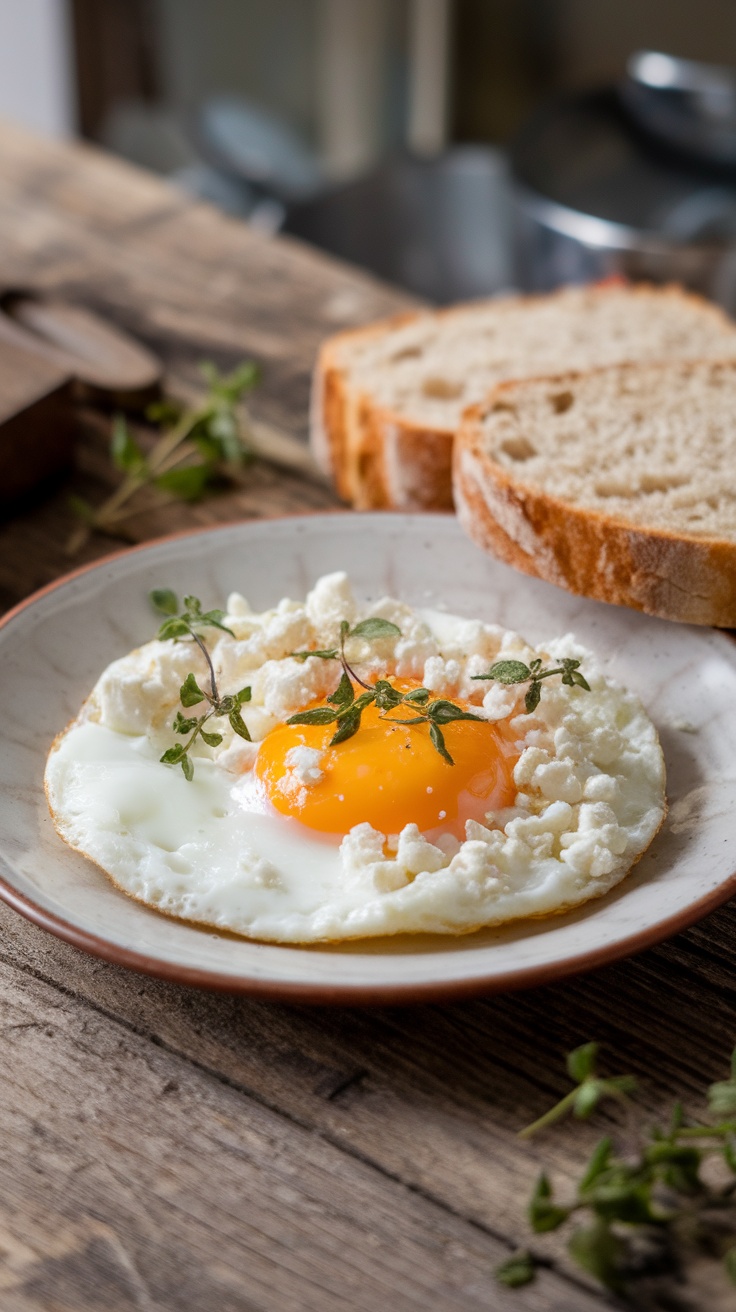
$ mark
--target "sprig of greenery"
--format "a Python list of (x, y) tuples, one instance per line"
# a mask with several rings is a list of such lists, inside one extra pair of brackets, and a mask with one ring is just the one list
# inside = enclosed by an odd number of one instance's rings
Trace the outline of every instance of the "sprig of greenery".
[(541, 1130), (561, 1119), (570, 1112), (577, 1118), (584, 1119), (590, 1116), (605, 1097), (623, 1098), (631, 1094), (636, 1089), (636, 1081), (630, 1076), (603, 1079), (598, 1075), (596, 1066), (599, 1044), (588, 1043), (569, 1053), (566, 1060), (567, 1072), (577, 1086), (537, 1120), (520, 1132), (519, 1138), (529, 1138)]
[[(428, 723), (431, 741), (436, 750), (449, 765), (455, 762), (447, 749), (441, 726), (457, 720), (481, 720), (480, 716), (470, 713), (446, 699), (431, 700), (431, 691), (422, 687), (402, 693), (383, 678), (372, 684), (366, 683), (349, 664), (345, 652), (345, 642), (351, 638), (373, 639), (400, 635), (400, 629), (390, 622), (378, 617), (371, 617), (351, 627), (346, 620), (341, 621), (339, 648), (292, 652), (292, 656), (301, 661), (314, 657), (325, 660), (340, 660), (343, 670), (337, 689), (327, 698), (327, 704), (294, 715), (286, 722), (291, 725), (325, 725), (336, 723), (337, 727), (329, 745), (335, 745), (345, 741), (358, 732), (364, 710), (374, 703), (382, 713), (381, 718), (405, 725)], [(387, 713), (403, 706), (419, 712), (410, 718), (392, 716)], [(356, 697), (353, 683), (358, 683), (365, 691)]]
[[(708, 1109), (715, 1122), (688, 1122), (681, 1104), (676, 1104), (666, 1127), (650, 1130), (632, 1153), (617, 1151), (610, 1136), (597, 1142), (570, 1202), (558, 1202), (546, 1171), (540, 1174), (527, 1207), (531, 1229), (539, 1234), (558, 1229), (575, 1217), (583, 1222), (574, 1229), (567, 1246), (574, 1261), (613, 1293), (631, 1299), (637, 1279), (679, 1269), (689, 1250), (721, 1258), (728, 1278), (736, 1286), (736, 1053), (734, 1049), (729, 1079), (711, 1085), (707, 1092)], [(548, 1112), (520, 1133), (525, 1138), (553, 1124), (567, 1113), (586, 1118), (606, 1097), (627, 1098), (637, 1086), (633, 1076), (601, 1078), (596, 1071), (597, 1045), (591, 1042), (571, 1052), (566, 1067), (577, 1086)], [(509, 1287), (519, 1287), (533, 1279), (539, 1260), (524, 1249), (497, 1267), (496, 1278)], [(719, 1157), (726, 1169), (726, 1184), (712, 1184), (700, 1174), (705, 1160)]]
[(217, 747), (223, 740), (223, 734), (205, 729), (205, 725), (214, 717), (227, 717), (234, 732), (247, 741), (251, 741), (250, 734), (241, 714), (240, 707), (251, 699), (251, 687), (245, 687), (233, 694), (220, 695), (211, 657), (199, 630), (214, 628), (235, 636), (223, 622), (226, 613), (218, 609), (203, 612), (201, 602), (194, 596), (184, 597), (184, 608), (181, 614), (177, 596), (171, 589), (157, 589), (148, 594), (153, 608), (166, 617), (160, 627), (157, 635), (160, 640), (191, 641), (199, 648), (206, 661), (210, 686), (208, 691), (200, 687), (193, 672), (188, 673), (180, 689), (180, 703), (185, 710), (206, 702), (206, 709), (202, 715), (186, 718), (178, 709), (172, 727), (175, 733), (188, 737), (186, 742), (176, 744), (164, 752), (160, 759), (163, 764), (179, 764), (187, 780), (192, 781), (194, 771), (191, 750), (199, 737), (210, 747)]
[[(124, 416), (118, 413), (113, 420), (110, 453), (113, 464), (124, 476), (122, 483), (100, 507), (95, 508), (79, 497), (72, 498), (69, 504), (82, 523), (69, 539), (66, 550), (72, 554), (80, 549), (94, 530), (115, 533), (125, 520), (151, 504), (151, 493), (156, 501), (174, 498), (189, 501), (199, 500), (215, 480), (231, 474), (253, 458), (246, 442), (247, 422), (241, 407), (242, 398), (259, 381), (259, 370), (253, 361), (247, 361), (229, 374), (220, 374), (213, 364), (206, 362), (200, 366), (208, 388), (200, 405), (190, 409), (170, 398), (153, 404), (146, 409), (146, 418), (158, 427), (161, 435), (147, 454), (133, 435)], [(139, 505), (144, 489), (149, 494), (143, 506)]]
[(529, 682), (525, 698), (525, 710), (530, 715), (539, 704), (541, 697), (542, 681), (553, 676), (560, 675), (563, 684), (569, 686), (578, 686), (589, 692), (590, 687), (586, 679), (579, 671), (581, 661), (570, 658), (563, 658), (558, 666), (542, 667), (542, 659), (536, 658), (527, 665), (519, 660), (505, 659), (497, 662), (484, 674), (472, 676), (475, 680), (494, 680), (507, 685)]

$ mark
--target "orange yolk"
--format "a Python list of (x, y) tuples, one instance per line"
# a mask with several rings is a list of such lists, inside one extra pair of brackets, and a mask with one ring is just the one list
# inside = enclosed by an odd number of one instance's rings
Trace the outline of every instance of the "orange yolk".
[[(519, 754), (500, 726), (486, 721), (455, 721), (441, 727), (453, 765), (447, 764), (431, 743), (428, 723), (404, 725), (396, 721), (414, 716), (418, 710), (405, 705), (386, 713), (371, 705), (363, 713), (360, 727), (353, 737), (333, 747), (329, 744), (337, 726), (285, 725), (271, 732), (261, 744), (254, 769), (258, 780), (274, 809), (316, 830), (341, 835), (365, 821), (384, 834), (398, 834), (407, 823), (414, 823), (424, 832), (438, 828), (464, 839), (466, 819), (484, 820), (487, 811), (513, 805), (516, 793), (512, 772)], [(307, 779), (299, 769), (299, 747), (313, 748), (323, 754), (317, 764), (322, 777)], [(403, 692), (420, 685), (390, 680)], [(472, 705), (456, 702), (472, 712)]]

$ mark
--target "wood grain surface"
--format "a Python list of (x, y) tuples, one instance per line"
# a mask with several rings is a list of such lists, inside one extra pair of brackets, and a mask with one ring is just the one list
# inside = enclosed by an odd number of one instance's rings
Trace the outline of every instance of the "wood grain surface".
[[(512, 1293), (494, 1283), (493, 1265), (529, 1238), (523, 1210), (542, 1162), (564, 1190), (616, 1113), (523, 1144), (515, 1133), (568, 1089), (563, 1054), (581, 1041), (600, 1040), (607, 1072), (639, 1075), (645, 1118), (663, 1116), (676, 1096), (695, 1112), (706, 1083), (723, 1075), (736, 1037), (735, 911), (730, 906), (662, 947), (586, 977), (527, 993), (443, 1007), (330, 1010), (269, 1005), (169, 985), (104, 964), (57, 941), (0, 904), (0, 1014), (5, 1056), (0, 1103), (0, 1306), (4, 1312), (210, 1312), (445, 1311), (593, 1312), (613, 1305), (571, 1266), (556, 1236), (533, 1240), (549, 1263), (536, 1284)], [(262, 363), (265, 379), (253, 404), (258, 416), (300, 437), (305, 434), (309, 374), (317, 343), (328, 331), (405, 306), (408, 299), (293, 243), (267, 239), (90, 148), (47, 144), (5, 127), (0, 132), (0, 264), (5, 282), (53, 290), (102, 312), (164, 357), (171, 381), (192, 384), (203, 355), (225, 367), (250, 354)], [(69, 491), (100, 501), (115, 482), (107, 457), (107, 423), (89, 415), (80, 432), (74, 471), (0, 525), (0, 600), (6, 607), (68, 568)], [(245, 487), (190, 507), (175, 505), (132, 522), (130, 535), (141, 541), (175, 529), (250, 516), (329, 509), (337, 504), (327, 489), (256, 463)], [(719, 1275), (704, 1266), (679, 1295), (696, 1312), (718, 1312), (734, 1304)], [(103, 555), (120, 544), (97, 536), (80, 559)], [(644, 1296), (638, 1306), (675, 1307)]]

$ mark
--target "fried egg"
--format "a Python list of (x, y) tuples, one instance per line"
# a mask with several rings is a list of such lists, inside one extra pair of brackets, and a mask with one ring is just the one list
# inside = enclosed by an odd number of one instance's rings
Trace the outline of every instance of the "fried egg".
[[(531, 649), (521, 636), (493, 625), (407, 605), (390, 598), (360, 606), (345, 574), (320, 578), (304, 602), (286, 600), (258, 615), (238, 593), (229, 598), (224, 623), (232, 634), (209, 628), (204, 635), (222, 695), (251, 688), (241, 712), (253, 741), (237, 736), (226, 719), (210, 723), (223, 737), (193, 748), (193, 779), (159, 759), (177, 740), (173, 728), (183, 682), (191, 671), (206, 686), (205, 658), (190, 641), (152, 641), (105, 669), (75, 721), (52, 744), (44, 781), (54, 823), (62, 839), (96, 863), (123, 892), (168, 915), (260, 940), (306, 943), (418, 932), (456, 934), (525, 917), (552, 915), (602, 895), (620, 881), (653, 839), (665, 815), (664, 763), (655, 728), (636, 697), (613, 682), (570, 634)], [(343, 622), (353, 625), (371, 616), (387, 620), (395, 628), (373, 640), (349, 639), (354, 696), (381, 679), (403, 697), (423, 688), (474, 717), (442, 724), (446, 757), (439, 753), (428, 723), (405, 701), (388, 712), (369, 704), (354, 735), (334, 744), (335, 724), (289, 723), (293, 716), (327, 704), (343, 675), (339, 660), (298, 653), (334, 650)], [(590, 690), (549, 678), (536, 708), (525, 709), (525, 685), (478, 680), (497, 660), (579, 660)]]

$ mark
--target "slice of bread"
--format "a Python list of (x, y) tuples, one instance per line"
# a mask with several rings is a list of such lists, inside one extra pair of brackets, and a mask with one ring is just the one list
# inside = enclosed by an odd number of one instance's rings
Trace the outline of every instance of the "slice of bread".
[(455, 443), (454, 492), (460, 522), (474, 541), (519, 569), (577, 593), (678, 621), (736, 628), (736, 361), (708, 361), (615, 367), (499, 385), (484, 404), (466, 412)]
[(324, 343), (317, 361), (312, 394), (312, 449), (322, 468), (332, 477), (341, 496), (359, 509), (388, 508), (407, 510), (452, 508), (451, 468), (453, 439), (464, 409), (482, 400), (501, 381), (630, 362), (736, 356), (736, 326), (717, 307), (676, 287), (656, 288), (647, 285), (603, 284), (594, 287), (568, 288), (547, 296), (519, 297), (479, 302), (444, 310), (407, 315), (331, 337)]

